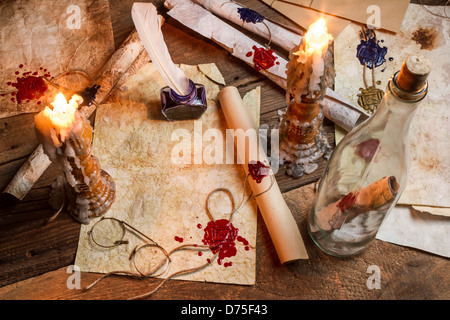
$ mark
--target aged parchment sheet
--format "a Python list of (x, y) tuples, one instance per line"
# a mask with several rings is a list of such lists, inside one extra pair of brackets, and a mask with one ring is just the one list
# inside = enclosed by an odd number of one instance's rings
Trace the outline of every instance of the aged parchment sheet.
[[(105, 0), (82, 0), (74, 2), (70, 0), (52, 1), (24, 0), (2, 1), (0, 5), (0, 73), (0, 118), (11, 116), (23, 113), (39, 112), (54, 99), (49, 93), (38, 100), (32, 99), (28, 102), (17, 103), (17, 94), (5, 93), (16, 89), (10, 84), (17, 83), (17, 77), (23, 77), (23, 73), (30, 72), (27, 76), (45, 76), (50, 78), (70, 69), (81, 68), (87, 71), (94, 78), (114, 51), (114, 42), (110, 17), (109, 2)], [(74, 73), (67, 77), (58, 79), (58, 84), (65, 86), (72, 90), (81, 91), (89, 84), (89, 77), (79, 73)]]
[[(208, 109), (200, 120), (168, 122), (161, 117), (159, 91), (165, 85), (156, 68), (151, 63), (146, 65), (120, 88), (121, 92), (119, 99), (112, 103), (100, 106), (97, 112), (92, 153), (99, 159), (102, 167), (114, 178), (117, 188), (116, 200), (106, 215), (124, 220), (147, 235), (169, 251), (181, 244), (203, 244), (204, 230), (209, 220), (205, 207), (208, 194), (217, 188), (228, 188), (233, 194), (237, 205), (244, 194), (245, 174), (241, 164), (208, 164), (207, 155), (211, 153), (212, 140), (219, 138), (208, 136), (208, 129), (218, 129), (225, 136), (226, 122), (216, 100), (219, 89), (218, 83), (225, 84), (215, 64), (195, 66), (180, 66), (194, 82), (205, 84), (207, 95)], [(239, 230), (238, 235), (246, 239), (249, 245), (236, 241), (236, 256), (224, 259), (220, 265), (215, 261), (203, 270), (176, 279), (253, 285), (255, 281), (256, 239), (256, 202), (252, 199), (238, 212), (234, 214), (231, 223)], [(92, 226), (82, 226), (75, 264), (83, 271), (104, 273), (119, 270), (134, 270), (128, 258), (135, 245), (143, 244), (142, 240), (130, 233), (125, 234), (129, 244), (112, 249), (101, 249), (90, 241), (87, 233)], [(182, 251), (173, 255), (169, 268), (161, 277), (165, 277), (179, 270), (200, 266), (214, 255), (208, 251)], [(212, 199), (212, 214), (215, 219), (226, 219), (231, 211), (231, 203), (227, 195), (218, 193)], [(259, 121), (259, 87), (244, 98)], [(179, 156), (179, 150), (186, 146), (191, 152), (189, 159), (193, 164), (175, 164), (172, 158)], [(139, 259), (144, 264), (156, 264), (157, 256), (149, 249)], [(200, 163), (194, 164), (202, 156)]]

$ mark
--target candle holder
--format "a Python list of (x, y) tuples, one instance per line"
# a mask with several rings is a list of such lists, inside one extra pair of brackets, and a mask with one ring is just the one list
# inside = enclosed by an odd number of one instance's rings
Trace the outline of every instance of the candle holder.
[[(80, 223), (87, 224), (94, 218), (104, 215), (112, 204), (115, 198), (115, 183), (109, 174), (100, 168), (99, 162), (92, 154), (92, 128), (88, 120), (82, 112), (76, 110), (78, 97), (74, 96), (67, 106), (57, 106), (58, 96), (56, 97), (53, 110), (47, 107), (35, 117), (36, 130), (38, 138), (42, 144), (45, 152), (49, 157), (51, 161), (59, 164), (63, 172), (63, 183), (66, 209), (71, 216)], [(63, 105), (67, 103), (62, 95), (59, 98)]]
[(289, 163), (287, 174), (295, 178), (300, 178), (305, 173), (309, 174), (315, 171), (318, 167), (317, 161), (324, 156), (327, 160), (332, 151), (323, 129), (323, 122), (324, 114), (320, 104), (325, 95), (326, 87), (326, 76), (329, 66), (326, 62), (327, 47), (331, 37), (326, 31), (324, 20), (320, 20), (310, 27), (299, 46), (291, 51), (290, 60), (287, 66), (287, 98), (290, 99), (286, 112), (283, 116), (280, 126), (280, 158), (283, 163)]

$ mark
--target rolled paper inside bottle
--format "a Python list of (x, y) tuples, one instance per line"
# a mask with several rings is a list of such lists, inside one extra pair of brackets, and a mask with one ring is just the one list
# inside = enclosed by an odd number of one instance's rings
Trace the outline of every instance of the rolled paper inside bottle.
[(399, 184), (394, 176), (389, 176), (377, 181), (362, 189), (359, 193), (356, 199), (355, 205), (358, 209), (367, 211), (368, 210), (376, 209), (384, 205), (394, 199), (398, 192), (399, 188)]
[(349, 221), (358, 215), (358, 214), (379, 208), (394, 200), (399, 191), (399, 184), (394, 176), (385, 177), (371, 184), (357, 192), (352, 191), (337, 201), (330, 204), (321, 210), (316, 216), (316, 221), (321, 229), (330, 231), (335, 229), (339, 229), (345, 221)]
[[(268, 230), (279, 258), (282, 264), (301, 259), (308, 259), (308, 255), (302, 238), (296, 222), (282, 195), (276, 180), (271, 187), (271, 178), (267, 175), (259, 183), (251, 178), (248, 179), (250, 185), (254, 195), (262, 194), (256, 197), (256, 201)], [(253, 130), (257, 134), (254, 121), (246, 109), (236, 87), (226, 87), (220, 91), (218, 96), (229, 128), (236, 131), (242, 129), (244, 133)], [(240, 159), (247, 159), (244, 161), (244, 168), (247, 175), (249, 171), (248, 165), (249, 161), (259, 161), (266, 165), (269, 164), (267, 157), (260, 143), (258, 143), (257, 154), (257, 159), (253, 158), (246, 143), (236, 143), (237, 154)]]

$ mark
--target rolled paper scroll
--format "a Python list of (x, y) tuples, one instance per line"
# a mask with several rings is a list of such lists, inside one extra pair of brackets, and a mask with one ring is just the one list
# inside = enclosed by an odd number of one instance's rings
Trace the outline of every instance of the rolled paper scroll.
[(399, 184), (394, 176), (385, 177), (371, 184), (357, 192), (351, 192), (337, 201), (330, 204), (322, 209), (317, 215), (317, 223), (321, 229), (329, 231), (340, 228), (345, 221), (350, 221), (358, 215), (365, 212), (379, 208), (394, 200), (399, 191)]
[[(101, 103), (105, 100), (117, 85), (123, 82), (123, 78), (131, 74), (129, 70), (137, 59), (149, 61), (150, 60), (135, 29), (127, 38), (111, 57), (101, 70), (98, 77), (93, 80), (101, 86), (96, 95), (96, 102)], [(44, 152), (42, 144), (40, 144), (17, 172), (3, 192), (8, 193), (20, 200), (22, 200), (45, 171), (50, 166), (51, 162), (48, 157)], [(83, 107), (82, 111), (88, 119), (95, 110), (96, 104)]]
[[(300, 43), (302, 37), (298, 34), (284, 27), (265, 18), (254, 11), (244, 7), (238, 3), (227, 0), (194, 0), (210, 11), (225, 18), (230, 21), (254, 33), (267, 39), (270, 43), (274, 43), (289, 52), (294, 47)], [(257, 15), (258, 19), (249, 19), (250, 14), (252, 18)], [(248, 11), (249, 14), (245, 15)]]
[[(280, 191), (278, 184), (267, 176), (259, 181), (252, 179), (248, 179), (251, 189), (256, 196), (256, 201), (268, 230), (279, 258), (282, 264), (301, 259), (308, 259), (308, 255), (302, 238), (296, 222)], [(253, 119), (245, 108), (237, 88), (229, 86), (221, 90), (218, 96), (229, 128), (236, 131), (240, 129), (244, 132), (256, 132)], [(236, 143), (236, 147), (238, 156), (244, 164), (246, 174), (249, 174), (249, 162), (258, 161), (264, 164), (269, 164), (266, 154), (259, 142), (256, 154), (251, 153), (245, 143)]]

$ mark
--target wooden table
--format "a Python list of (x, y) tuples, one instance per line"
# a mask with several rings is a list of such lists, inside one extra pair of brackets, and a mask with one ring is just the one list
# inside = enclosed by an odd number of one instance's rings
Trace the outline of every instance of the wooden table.
[[(286, 299), (450, 299), (449, 260), (429, 253), (376, 240), (371, 245), (366, 251), (354, 257), (342, 259), (329, 256), (318, 249), (307, 234), (306, 220), (314, 192), (314, 184), (322, 174), (325, 164), (322, 160), (317, 171), (300, 179), (293, 179), (287, 176), (282, 168), (276, 176), (279, 184), (301, 230), (310, 258), (287, 265), (280, 265), (266, 228), (259, 214), (258, 221), (256, 284), (252, 286), (229, 285), (172, 280), (165, 284), (152, 298), (157, 299), (241, 299)], [(22, 201), (11, 199), (5, 194), (1, 194), (0, 221), (0, 299), (124, 299), (150, 290), (159, 280), (139, 280), (114, 276), (105, 280), (89, 291), (68, 288), (66, 282), (71, 273), (67, 273), (68, 267), (74, 263), (77, 247), (80, 225), (65, 213), (61, 213), (53, 222), (46, 223), (52, 212), (48, 202), (50, 185), (59, 172), (52, 165)], [(285, 91), (245, 64), (233, 57), (219, 46), (188, 29), (173, 19), (167, 17), (163, 32), (174, 62), (187, 64), (216, 63), (228, 85), (236, 86), (242, 94), (260, 85), (262, 90), (261, 123), (273, 125), (279, 121), (278, 110), (285, 108)], [(38, 144), (34, 131), (34, 114), (26, 114), (0, 120), (0, 133), (8, 138), (0, 140), (0, 190), (4, 189), (17, 170)], [(110, 6), (116, 48), (133, 29), (130, 13), (132, 1), (110, 0)], [(291, 23), (259, 1), (255, 0), (240, 1), (268, 17), (287, 23)], [(370, 289), (367, 282), (372, 273), (370, 266), (377, 266), (380, 271), (381, 289)], [(330, 141), (334, 145), (334, 124), (325, 119), (324, 126)], [(82, 284), (86, 285), (98, 278), (97, 274), (81, 273)], [(163, 0), (153, 1), (164, 15)], [(446, 1), (431, 1), (435, 4), (442, 4)]]

